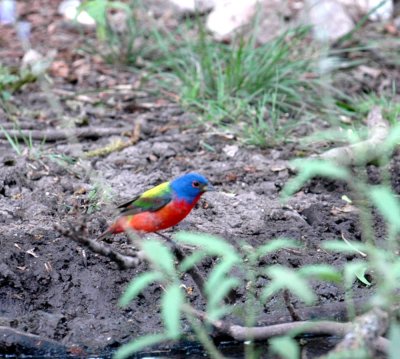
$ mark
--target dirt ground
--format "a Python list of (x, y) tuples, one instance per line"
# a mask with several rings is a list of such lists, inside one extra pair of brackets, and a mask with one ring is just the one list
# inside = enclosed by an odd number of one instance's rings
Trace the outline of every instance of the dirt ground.
[[(39, 50), (58, 48), (57, 60), (69, 64), (71, 74), (60, 76), (60, 68), (54, 68), (50, 93), (59, 101), (62, 117), (48, 103), (48, 95), (38, 83), (27, 85), (14, 96), (20, 127), (24, 129), (49, 129), (73, 119), (77, 126), (110, 129), (118, 128), (131, 130), (140, 122), (140, 139), (136, 144), (104, 157), (75, 161), (77, 154), (102, 147), (117, 139), (128, 141), (129, 137), (116, 134), (73, 142), (64, 140), (35, 142), (34, 150), (18, 155), (6, 140), (0, 140), (0, 325), (7, 326), (54, 340), (68, 347), (75, 346), (91, 352), (104, 352), (143, 334), (157, 332), (161, 326), (159, 302), (161, 288), (154, 284), (126, 309), (119, 309), (116, 304), (127, 283), (136, 275), (146, 270), (146, 263), (134, 269), (122, 271), (108, 259), (85, 250), (85, 257), (77, 244), (59, 234), (54, 228), (55, 223), (64, 225), (85, 218), (91, 236), (96, 237), (113, 217), (113, 205), (126, 200), (144, 190), (183, 173), (194, 170), (207, 176), (218, 191), (207, 193), (198, 207), (178, 226), (168, 233), (180, 230), (198, 231), (221, 236), (236, 245), (243, 241), (256, 246), (278, 237), (289, 237), (304, 243), (304, 249), (297, 252), (282, 250), (267, 258), (268, 263), (279, 263), (295, 268), (311, 263), (326, 263), (340, 266), (356, 257), (329, 253), (319, 248), (324, 241), (344, 237), (350, 240), (361, 240), (357, 214), (346, 210), (346, 202), (340, 198), (349, 192), (344, 185), (332, 181), (314, 180), (284, 205), (279, 198), (281, 189), (290, 176), (288, 161), (298, 153), (295, 144), (264, 150), (242, 146), (233, 136), (205, 126), (193, 126), (193, 116), (165, 99), (152, 96), (136, 88), (138, 75), (106, 65), (100, 59), (78, 51), (80, 38), (76, 30), (67, 26), (54, 12), (59, 1), (46, 1), (45, 7), (36, 2), (33, 9), (24, 4), (21, 10), (27, 19), (36, 23), (31, 44)], [(317, 309), (326, 318), (336, 317), (339, 312), (324, 312), (324, 306), (345, 301), (343, 287), (316, 281), (313, 286), (318, 296)], [(0, 56), (4, 63), (16, 66), (23, 53), (12, 28), (1, 28)], [(260, 307), (265, 322), (279, 322), (288, 318), (280, 295)], [(98, 208), (89, 196), (96, 183), (101, 183), (110, 189), (112, 203), (101, 201)], [(354, 299), (367, 299), (370, 290), (361, 283), (354, 283)], [(12, 123), (0, 109), (0, 123), (6, 128), (12, 129)], [(121, 234), (110, 245), (124, 250), (125, 237)], [(379, 173), (372, 165), (369, 169), (370, 181), (378, 181)], [(200, 308), (204, 305), (195, 290), (190, 300)], [(399, 160), (394, 160), (390, 171), (395, 174), (400, 173)], [(245, 289), (241, 288), (236, 294), (237, 305), (241, 303)], [(294, 307), (301, 308), (305, 305), (293, 298)], [(211, 263), (203, 263), (202, 270), (207, 272)], [(384, 231), (383, 227), (377, 218), (377, 231)], [(188, 276), (183, 279), (188, 286), (193, 284)], [(89, 175), (87, 169), (95, 171), (98, 175)]]

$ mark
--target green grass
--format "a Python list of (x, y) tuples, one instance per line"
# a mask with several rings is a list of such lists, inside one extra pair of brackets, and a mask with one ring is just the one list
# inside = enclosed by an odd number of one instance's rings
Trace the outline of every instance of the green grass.
[[(153, 92), (169, 93), (187, 110), (195, 112), (199, 121), (213, 124), (236, 134), (244, 143), (265, 147), (295, 140), (305, 121), (318, 117), (334, 125), (342, 125), (338, 119), (343, 115), (359, 120), (365, 114), (353, 94), (348, 94), (334, 86), (336, 75), (347, 76), (345, 70), (370, 60), (379, 49), (379, 44), (358, 37), (358, 31), (365, 25), (366, 17), (358, 24), (355, 31), (341, 40), (340, 45), (330, 49), (314, 45), (310, 39), (309, 28), (301, 27), (291, 29), (265, 44), (257, 45), (258, 18), (256, 19), (250, 36), (246, 39), (238, 36), (231, 44), (218, 43), (207, 33), (201, 17), (182, 20), (175, 30), (160, 28), (154, 19), (146, 15), (145, 9), (140, 0), (132, 0), (128, 3), (108, 0), (91, 0), (83, 3), (82, 8), (89, 12), (97, 23), (97, 39), (101, 46), (91, 48), (101, 54), (107, 62), (127, 65), (134, 71), (145, 68), (140, 74), (152, 82), (146, 89)], [(106, 13), (113, 9), (122, 12), (127, 16), (125, 31), (119, 33), (110, 23)], [(383, 51), (390, 64), (398, 63), (400, 58), (397, 54)]]
[(314, 76), (317, 64), (313, 51), (306, 45), (308, 28), (298, 28), (288, 31), (277, 38), (263, 45), (256, 46), (255, 35), (246, 41), (242, 38), (229, 45), (216, 42), (206, 34), (203, 25), (197, 25), (197, 38), (192, 36), (185, 37), (184, 33), (193, 33), (193, 29), (186, 25), (186, 32), (181, 28), (177, 34), (173, 34), (168, 37), (156, 35), (162, 54), (160, 61), (156, 65), (160, 74), (161, 85), (177, 94), (181, 102), (186, 108), (197, 111), (200, 120), (224, 127), (239, 134), (246, 143), (266, 146), (287, 140), (288, 133), (297, 126), (301, 126), (300, 115), (319, 110), (322, 106), (321, 92), (330, 93), (329, 82), (322, 81), (318, 76)]
[(34, 82), (38, 79), (36, 76), (30, 72), (26, 70), (22, 70), (15, 68), (11, 68), (7, 66), (2, 65), (0, 61), (0, 107), (4, 110), (7, 115), (16, 112), (17, 109), (12, 105), (11, 101), (13, 93), (19, 90), (26, 84)]
[[(0, 126), (0, 131), (4, 133), (5, 136), (11, 147), (18, 156), (22, 156), (27, 155), (31, 158), (38, 159), (43, 155), (43, 146), (45, 142), (44, 140), (38, 145), (35, 146), (34, 142), (31, 135), (32, 134), (20, 136), (11, 135), (1, 124)], [(18, 131), (21, 131), (21, 128), (17, 128)]]
[[(331, 96), (330, 82), (318, 74), (318, 54), (308, 41), (309, 28), (299, 27), (287, 31), (280, 36), (262, 45), (256, 44), (257, 21), (255, 21), (252, 37), (248, 38), (239, 37), (230, 44), (218, 43), (208, 34), (200, 18), (188, 19), (173, 31), (161, 30), (154, 24), (152, 31), (145, 31), (150, 26), (141, 22), (135, 14), (144, 10), (136, 1), (132, 1), (129, 7), (117, 1), (92, 0), (84, 4), (84, 9), (94, 17), (97, 23), (98, 39), (102, 45), (98, 51), (108, 62), (123, 63), (134, 68), (139, 66), (138, 59), (142, 60), (140, 66), (145, 66), (153, 88), (173, 94), (185, 109), (196, 112), (200, 122), (205, 122), (225, 128), (239, 136), (245, 143), (261, 146), (270, 146), (290, 140), (289, 135), (295, 128), (303, 125), (303, 119), (312, 112), (340, 110), (333, 105), (333, 101), (327, 101), (327, 96)], [(106, 13), (111, 8), (116, 8), (129, 14), (131, 21), (127, 25), (125, 33), (120, 34), (113, 30), (107, 19)], [(136, 46), (136, 42), (146, 45)], [(109, 50), (104, 53), (104, 46)]]
[[(383, 111), (383, 115), (389, 123), (393, 126), (397, 124), (400, 116), (400, 103), (396, 102), (391, 97), (383, 95), (377, 95), (375, 92), (370, 94), (361, 96), (355, 99), (355, 108), (358, 113), (365, 115), (370, 111), (372, 107), (377, 106), (382, 107)], [(393, 88), (393, 98), (396, 91)]]
[(20, 143), (18, 138), (15, 136), (10, 135), (3, 126), (0, 125), (0, 129), (4, 134), (11, 147), (18, 156), (22, 156), (23, 154), (23, 149)]
[[(99, 53), (107, 63), (138, 66), (141, 59), (146, 56), (149, 49), (148, 42), (144, 41), (147, 36), (147, 29), (140, 24), (138, 12), (145, 14), (140, 0), (130, 0), (128, 3), (120, 1), (102, 0), (89, 0), (80, 5), (80, 10), (86, 12), (95, 20), (96, 26), (97, 44), (87, 40), (85, 49), (91, 53)], [(116, 17), (112, 21), (112, 16)]]

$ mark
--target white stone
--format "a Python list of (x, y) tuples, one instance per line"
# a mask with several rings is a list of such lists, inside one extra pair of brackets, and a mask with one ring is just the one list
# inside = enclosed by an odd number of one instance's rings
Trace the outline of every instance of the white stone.
[(184, 12), (189, 12), (191, 13), (208, 11), (212, 9), (214, 7), (217, 0), (168, 0), (172, 3), (181, 11)]
[(238, 151), (239, 149), (240, 148), (236, 145), (227, 145), (223, 148), (223, 152), (229, 157), (234, 157)]
[(354, 23), (344, 6), (336, 0), (306, 0), (306, 11), (308, 15), (307, 21), (313, 26), (313, 30), (314, 38), (322, 42), (334, 41), (350, 32), (354, 27)]
[(219, 0), (216, 4), (214, 9), (208, 17), (206, 26), (208, 30), (212, 32), (217, 40), (223, 41), (229, 39), (231, 33), (238, 29), (242, 26), (250, 22), (256, 11), (258, 0)]
[(10, 24), (14, 24), (16, 21), (16, 15), (17, 17), (16, 10), (16, 4), (15, 0), (1, 0), (0, 3), (0, 24), (5, 24), (3, 25)]
[(394, 9), (393, 0), (387, 0), (380, 6), (379, 6), (384, 0), (340, 0), (341, 3), (346, 6), (356, 8), (359, 14), (363, 15), (367, 14), (375, 8), (378, 7), (374, 12), (369, 15), (369, 19), (373, 21), (385, 21), (389, 19), (393, 16)]
[(78, 12), (79, 7), (81, 4), (81, 0), (65, 0), (60, 3), (58, 9), (58, 13), (63, 16), (67, 20), (72, 21), (76, 21), (83, 25), (92, 26), (96, 25), (95, 21), (88, 13), (84, 11)]

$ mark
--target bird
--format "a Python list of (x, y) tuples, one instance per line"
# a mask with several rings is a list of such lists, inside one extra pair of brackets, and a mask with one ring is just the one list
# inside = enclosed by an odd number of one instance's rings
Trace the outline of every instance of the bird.
[(120, 210), (120, 215), (108, 229), (99, 236), (96, 240), (102, 240), (110, 235), (125, 232), (130, 230), (139, 233), (156, 233), (160, 230), (166, 229), (174, 226), (180, 222), (189, 214), (203, 194), (208, 191), (214, 191), (214, 188), (207, 178), (198, 173), (192, 172), (180, 176), (169, 182), (165, 182), (146, 191), (140, 195), (116, 207)]

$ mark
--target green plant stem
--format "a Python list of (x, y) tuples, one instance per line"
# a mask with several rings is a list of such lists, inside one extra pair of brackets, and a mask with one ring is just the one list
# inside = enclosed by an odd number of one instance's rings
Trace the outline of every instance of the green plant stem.
[[(251, 327), (255, 326), (256, 322), (256, 314), (255, 310), (257, 305), (255, 289), (255, 283), (257, 279), (255, 270), (258, 266), (258, 257), (251, 254), (250, 252), (248, 258), (248, 263), (243, 262), (246, 266), (245, 265), (247, 276), (246, 292), (245, 315), (245, 323), (247, 327)], [(251, 338), (250, 343), (245, 346), (245, 358), (251, 359), (256, 357), (254, 342)]]
[(210, 338), (205, 327), (201, 324), (199, 324), (199, 321), (195, 318), (190, 310), (185, 311), (185, 315), (198, 339), (205, 349), (210, 355), (214, 359), (224, 359), (224, 357), (218, 350)]
[(359, 219), (360, 217), (360, 224), (362, 235), (364, 242), (371, 245), (375, 245), (375, 239), (372, 226), (373, 222), (372, 215), (368, 203), (369, 203), (367, 195), (368, 195), (368, 186), (366, 186), (367, 180), (365, 174), (360, 174), (361, 178), (357, 178), (357, 180), (348, 182), (350, 188), (353, 192), (358, 206), (360, 210)]

